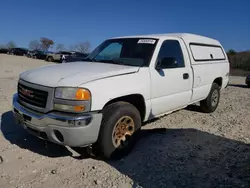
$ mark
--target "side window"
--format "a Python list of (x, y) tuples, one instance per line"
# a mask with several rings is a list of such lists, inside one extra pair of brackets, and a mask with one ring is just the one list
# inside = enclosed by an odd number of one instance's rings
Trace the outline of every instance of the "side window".
[(160, 64), (160, 67), (163, 69), (174, 68), (178, 68), (185, 67), (185, 65), (182, 50), (180, 45), (178, 41), (176, 40), (167, 40), (165, 41), (164, 41), (159, 52), (157, 60), (157, 64), (161, 63)]

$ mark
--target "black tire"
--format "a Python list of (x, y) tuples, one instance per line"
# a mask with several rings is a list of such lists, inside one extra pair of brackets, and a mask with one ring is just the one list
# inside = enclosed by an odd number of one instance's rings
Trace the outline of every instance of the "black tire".
[(247, 87), (250, 88), (250, 83), (249, 84), (248, 82)]
[(54, 61), (53, 57), (49, 56), (47, 59), (48, 62), (50, 62)]
[(204, 100), (200, 102), (201, 108), (202, 111), (206, 113), (211, 113), (215, 111), (216, 110), (219, 103), (220, 97), (220, 88), (218, 84), (217, 83), (213, 83), (209, 94), (207, 98)]
[[(103, 117), (98, 140), (92, 147), (93, 153), (99, 157), (106, 159), (119, 159), (129, 154), (135, 145), (136, 141), (138, 137), (137, 136), (141, 128), (141, 119), (140, 114), (137, 108), (131, 104), (126, 102), (116, 102), (105, 107), (103, 111)], [(114, 132), (113, 132), (116, 125), (119, 120), (123, 118), (124, 117), (129, 117), (133, 120), (134, 126), (134, 132), (128, 139), (125, 146), (123, 147), (115, 147), (113, 138)]]

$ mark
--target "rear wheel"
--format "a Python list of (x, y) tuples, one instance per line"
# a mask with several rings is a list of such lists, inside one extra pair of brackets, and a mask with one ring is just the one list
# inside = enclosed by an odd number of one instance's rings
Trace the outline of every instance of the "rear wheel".
[(216, 110), (219, 103), (220, 97), (220, 88), (218, 84), (217, 83), (213, 83), (209, 94), (207, 98), (205, 100), (201, 101), (201, 108), (203, 112), (208, 113), (214, 112)]
[(93, 152), (97, 155), (104, 158), (109, 159), (119, 159), (124, 156), (130, 153), (136, 142), (137, 134), (141, 127), (141, 119), (140, 114), (136, 107), (129, 103), (123, 102), (119, 102), (109, 105), (103, 109), (103, 118), (99, 136), (98, 141), (93, 146)]

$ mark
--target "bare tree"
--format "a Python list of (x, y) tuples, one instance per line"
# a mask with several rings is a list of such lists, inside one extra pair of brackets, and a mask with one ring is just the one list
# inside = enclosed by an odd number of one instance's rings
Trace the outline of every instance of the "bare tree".
[(8, 48), (15, 48), (16, 46), (16, 44), (12, 41), (11, 41), (7, 43), (6, 46)]
[(67, 49), (65, 47), (64, 44), (58, 44), (56, 48), (57, 51), (62, 51)]
[(49, 48), (53, 47), (54, 43), (54, 41), (48, 38), (44, 37), (43, 36), (40, 40), (41, 44), (42, 44), (42, 47), (44, 50), (48, 50)]
[(42, 46), (40, 42), (36, 40), (32, 40), (31, 42), (30, 40), (29, 46), (30, 50), (37, 50), (41, 49)]
[(75, 46), (73, 45), (69, 45), (68, 49), (72, 51), (75, 51)]
[(86, 42), (82, 42), (75, 45), (75, 49), (76, 51), (84, 53), (88, 53), (90, 49), (90, 44), (87, 40)]
[(76, 45), (70, 45), (68, 48), (69, 50), (74, 51), (76, 50)]

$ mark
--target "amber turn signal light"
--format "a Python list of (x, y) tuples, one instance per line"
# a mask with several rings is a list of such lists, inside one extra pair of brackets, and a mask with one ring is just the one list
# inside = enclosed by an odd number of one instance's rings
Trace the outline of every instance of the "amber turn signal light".
[(77, 89), (76, 94), (76, 100), (89, 100), (90, 98), (90, 92), (88, 90), (82, 89)]

